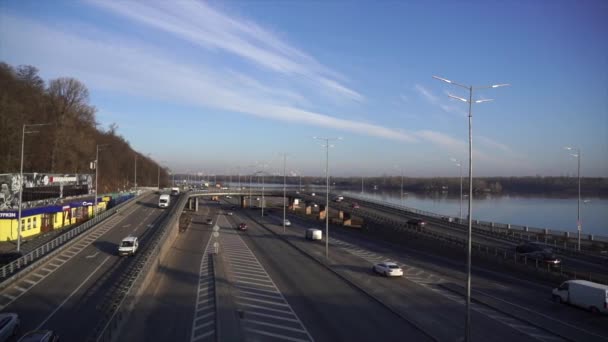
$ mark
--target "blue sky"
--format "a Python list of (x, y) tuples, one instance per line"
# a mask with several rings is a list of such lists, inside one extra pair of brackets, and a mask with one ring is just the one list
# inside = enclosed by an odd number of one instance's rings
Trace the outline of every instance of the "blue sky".
[(281, 153), (288, 153), (288, 170), (309, 175), (323, 174), (325, 149), (312, 136), (343, 137), (330, 149), (332, 174), (344, 175), (405, 174), (409, 176), (455, 176), (459, 171), (449, 158), (467, 161), (467, 104), (448, 98), (448, 93), (466, 98), (467, 91), (433, 79), (434, 74), (474, 87), (507, 82), (511, 87), (475, 91), (474, 98), (495, 100), (473, 105), (474, 174), (478, 176), (571, 175), (576, 173), (576, 161), (562, 147), (575, 144), (583, 150), (583, 175), (608, 177), (608, 1), (402, 1), (269, 2), (115, 1), (93, 0), (81, 1), (51, 1), (4, 1), (0, 3), (0, 60), (13, 65), (30, 64), (39, 68), (45, 80), (65, 76), (78, 78), (90, 88), (92, 104), (98, 108), (98, 121), (104, 128), (114, 122), (133, 147), (178, 171), (213, 173), (247, 172), (264, 163), (272, 173), (282, 169)]

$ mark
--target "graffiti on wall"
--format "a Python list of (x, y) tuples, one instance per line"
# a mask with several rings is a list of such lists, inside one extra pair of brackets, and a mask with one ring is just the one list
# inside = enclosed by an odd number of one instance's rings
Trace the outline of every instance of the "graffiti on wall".
[(53, 204), (63, 198), (63, 187), (76, 185), (87, 186), (88, 189), (92, 189), (93, 176), (89, 174), (60, 174), (38, 173), (23, 173), (23, 183), (20, 178), (20, 174), (0, 174), (0, 210), (13, 210), (18, 208), (19, 204), (19, 198), (20, 184), (22, 184), (26, 190), (42, 190), (49, 187), (59, 187), (59, 193), (51, 198), (27, 202), (24, 201), (22, 208), (24, 208), (41, 205)]

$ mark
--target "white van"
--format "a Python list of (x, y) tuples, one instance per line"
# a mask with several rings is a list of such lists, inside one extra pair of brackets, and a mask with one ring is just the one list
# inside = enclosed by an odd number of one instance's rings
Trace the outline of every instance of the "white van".
[(306, 230), (305, 238), (311, 240), (321, 240), (322, 238), (322, 231), (319, 229), (314, 228), (310, 228)]
[(179, 187), (172, 187), (171, 190), (171, 195), (179, 195), (180, 191)]
[(160, 194), (158, 206), (160, 208), (166, 208), (169, 206), (170, 202), (170, 195), (166, 194), (162, 194), (161, 196)]
[(568, 280), (563, 283), (557, 288), (553, 289), (552, 296), (555, 301), (562, 303), (567, 303), (587, 309), (594, 313), (603, 313), (608, 314), (608, 285), (604, 285), (584, 280)]
[(138, 248), (138, 238), (134, 236), (128, 236), (122, 240), (118, 248), (118, 253), (120, 256), (127, 255), (131, 255), (131, 256), (135, 254)]

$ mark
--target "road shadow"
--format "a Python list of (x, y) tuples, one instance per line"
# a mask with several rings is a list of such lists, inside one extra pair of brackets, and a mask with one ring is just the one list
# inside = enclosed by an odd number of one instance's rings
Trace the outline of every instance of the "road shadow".
[(101, 252), (106, 254), (115, 255), (117, 254), (118, 246), (117, 244), (107, 241), (96, 241), (92, 243), (93, 246)]

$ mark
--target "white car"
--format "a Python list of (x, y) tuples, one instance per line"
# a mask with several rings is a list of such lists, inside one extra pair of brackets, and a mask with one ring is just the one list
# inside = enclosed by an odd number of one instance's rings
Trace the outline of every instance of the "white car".
[(403, 270), (396, 263), (392, 262), (380, 262), (382, 263), (375, 264), (373, 267), (373, 271), (380, 274), (388, 277), (391, 276), (403, 276)]
[(287, 226), (291, 226), (291, 222), (287, 219), (284, 220), (284, 225)]
[(229, 216), (233, 216), (233, 212), (232, 211), (228, 211), (230, 212), (227, 212), (228, 217)]
[(20, 321), (18, 315), (15, 313), (0, 313), (0, 341), (7, 341), (13, 337), (17, 335), (19, 329)]
[(133, 236), (129, 236), (125, 238), (121, 241), (121, 242), (118, 249), (118, 253), (120, 256), (125, 255), (131, 255), (131, 256), (135, 254), (138, 248), (138, 238)]

